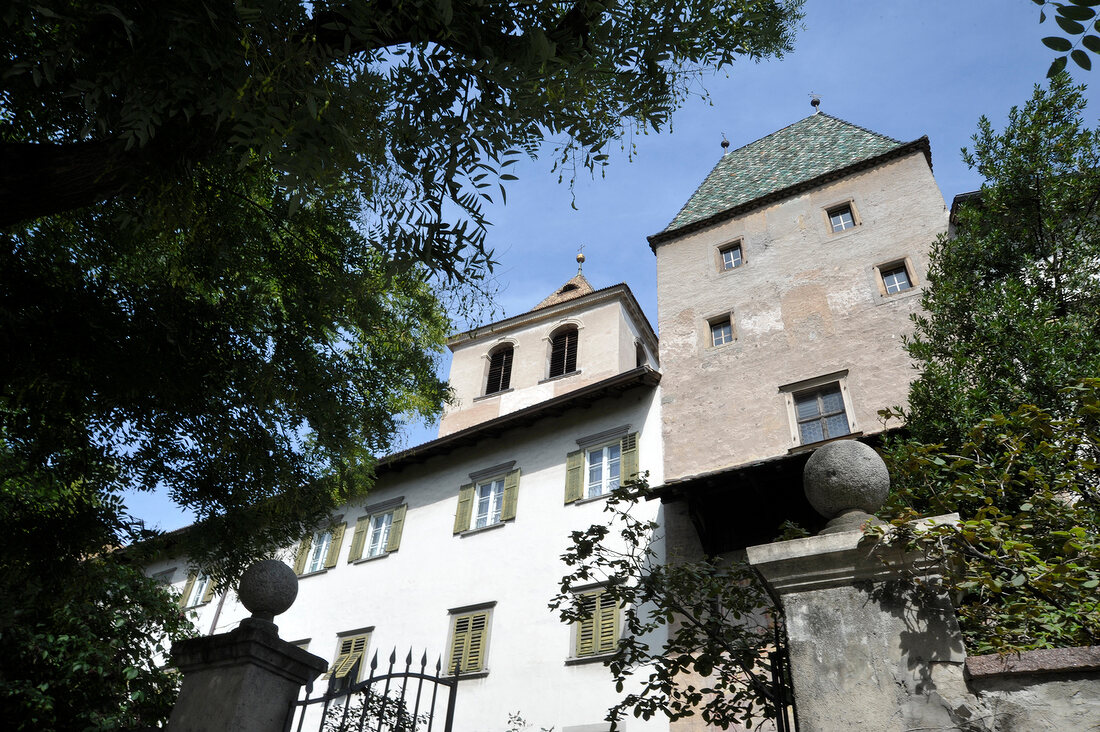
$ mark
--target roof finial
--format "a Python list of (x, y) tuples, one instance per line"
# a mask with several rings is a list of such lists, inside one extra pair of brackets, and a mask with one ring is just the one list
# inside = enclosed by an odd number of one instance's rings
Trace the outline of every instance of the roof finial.
[(721, 146), (723, 149), (723, 156), (727, 153), (730, 146), (730, 143), (723, 131)]
[(585, 245), (583, 243), (579, 245), (578, 253), (576, 256), (576, 260), (578, 263), (578, 274), (580, 274), (582, 270), (585, 259), (585, 255), (583, 254), (583, 250)]
[(819, 108), (821, 103), (820, 97), (816, 93), (810, 92), (811, 99), (810, 104), (815, 109), (815, 114), (820, 112)]

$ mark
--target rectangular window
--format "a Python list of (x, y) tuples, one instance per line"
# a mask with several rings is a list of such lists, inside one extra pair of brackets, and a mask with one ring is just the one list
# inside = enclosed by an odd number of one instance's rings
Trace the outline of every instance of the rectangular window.
[(836, 233), (853, 228), (856, 226), (850, 203), (827, 210), (832, 233)]
[(500, 479), (484, 482), (477, 484), (475, 489), (477, 505), (473, 528), (480, 528), (500, 522), (504, 491), (504, 480)]
[(601, 589), (581, 594), (581, 606), (585, 613), (586, 618), (575, 623), (575, 640), (574, 653), (576, 657), (581, 657), (608, 654), (616, 651), (618, 644), (620, 628), (620, 606), (605, 590)]
[(794, 394), (795, 409), (801, 444), (808, 444), (850, 434), (849, 423), (839, 383), (834, 382), (815, 389)]
[(208, 603), (212, 599), (216, 589), (210, 577), (205, 573), (189, 575), (179, 600), (180, 606), (185, 609)]
[(620, 473), (621, 444), (617, 442), (585, 451), (587, 471), (585, 494), (588, 499), (608, 494), (620, 485)]
[(365, 658), (369, 639), (369, 632), (340, 638), (335, 659), (327, 675), (330, 680), (330, 685), (338, 689), (346, 689), (358, 682), (362, 677), (363, 668), (366, 664)]
[(883, 284), (887, 294), (893, 294), (911, 289), (912, 285), (907, 269), (904, 263), (900, 263), (880, 270)]
[(733, 341), (731, 317), (727, 315), (719, 319), (709, 322), (710, 331), (711, 345), (715, 347), (724, 345)]
[(303, 538), (299, 545), (295, 558), (294, 569), (297, 574), (301, 575), (317, 572), (334, 567), (341, 549), (346, 523), (335, 524), (330, 528), (310, 534)]
[(552, 378), (576, 371), (578, 338), (578, 331), (576, 327), (567, 327), (560, 330), (551, 337), (551, 351), (548, 374)]
[[(565, 504), (608, 494), (623, 483), (635, 480), (639, 474), (638, 432), (623, 434), (628, 427), (622, 427), (578, 440), (579, 449), (566, 455)], [(615, 433), (622, 434), (620, 438), (608, 441)]]
[(376, 504), (374, 512), (358, 518), (349, 551), (348, 562), (354, 562), (364, 558), (364, 553), (367, 558), (382, 556), (399, 548), (407, 507), (403, 504), (395, 505), (402, 499), (397, 499)]
[(451, 630), (450, 657), (447, 670), (452, 674), (468, 674), (486, 670), (486, 661), (491, 609), (485, 609), (452, 615)]
[(490, 362), (485, 393), (490, 394), (506, 390), (510, 388), (510, 376), (512, 365), (514, 349), (510, 344), (501, 347), (490, 355)]
[(519, 468), (506, 473), (484, 478), (460, 487), (458, 504), (455, 517), (454, 533), (458, 534), (473, 529), (481, 529), (514, 519), (516, 515), (520, 474)]
[(741, 266), (742, 262), (742, 253), (741, 242), (719, 248), (719, 252), (721, 257), (721, 270), (726, 271)]

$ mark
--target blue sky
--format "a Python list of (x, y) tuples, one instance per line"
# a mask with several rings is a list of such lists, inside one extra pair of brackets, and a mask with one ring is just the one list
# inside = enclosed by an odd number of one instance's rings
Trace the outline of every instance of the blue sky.
[[(1039, 26), (1039, 7), (1026, 0), (807, 0), (804, 23), (793, 52), (778, 60), (739, 63), (728, 72), (702, 80), (711, 97), (692, 97), (674, 119), (672, 131), (632, 137), (633, 161), (618, 146), (610, 148), (611, 165), (594, 179), (583, 170), (572, 191), (551, 172), (550, 158), (513, 165), (518, 180), (509, 184), (507, 204), (490, 207), (489, 243), (496, 253), (494, 319), (526, 311), (576, 273), (575, 254), (582, 243), (587, 260), (583, 271), (596, 288), (626, 281), (656, 328), (655, 260), (645, 238), (663, 229), (719, 159), (723, 134), (735, 149), (811, 114), (811, 92), (822, 98), (822, 111), (905, 142), (927, 134), (931, 142), (934, 174), (947, 203), (957, 194), (979, 188), (982, 180), (962, 163), (960, 154), (984, 113), (999, 129), (1012, 105), (1023, 105), (1036, 83), (1042, 83), (1054, 53), (1040, 43), (1041, 36), (1054, 34), (1052, 22)], [(189, 522), (189, 518), (161, 496), (128, 496), (127, 505), (153, 527), (169, 530)], [(416, 444), (435, 437), (435, 425), (413, 425), (401, 446)], [(1089, 91), (1088, 120), (1097, 120), (1099, 85)], [(1077, 81), (1090, 83), (1092, 74), (1071, 67)]]

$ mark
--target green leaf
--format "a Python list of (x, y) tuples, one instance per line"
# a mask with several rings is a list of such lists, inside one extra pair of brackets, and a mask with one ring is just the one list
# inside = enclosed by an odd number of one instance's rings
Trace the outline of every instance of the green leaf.
[(1048, 70), (1047, 75), (1048, 78), (1052, 78), (1060, 73), (1066, 68), (1068, 59), (1066, 56), (1061, 56), (1054, 60)]
[(1087, 53), (1080, 49), (1074, 49), (1070, 55), (1077, 65), (1086, 70), (1091, 70), (1091, 60)]
[(1085, 26), (1078, 22), (1061, 16), (1055, 16), (1056, 23), (1067, 33), (1074, 35), (1084, 34)]
[(1088, 7), (1063, 6), (1057, 9), (1058, 15), (1078, 21), (1086, 21), (1091, 19), (1096, 16), (1096, 11)]

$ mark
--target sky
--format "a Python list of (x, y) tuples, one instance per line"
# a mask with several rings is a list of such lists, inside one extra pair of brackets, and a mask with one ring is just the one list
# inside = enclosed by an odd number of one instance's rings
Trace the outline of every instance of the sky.
[[(1011, 106), (1025, 104), (1035, 84), (1042, 84), (1054, 53), (1041, 44), (1041, 37), (1056, 33), (1051, 21), (1039, 25), (1039, 7), (1026, 0), (807, 0), (802, 28), (794, 39), (795, 50), (780, 59), (735, 64), (728, 72), (702, 79), (710, 97), (692, 96), (673, 119), (672, 131), (631, 137), (632, 155), (612, 145), (609, 166), (593, 178), (582, 170), (572, 189), (551, 172), (551, 160), (523, 161), (510, 170), (520, 178), (507, 186), (507, 204), (488, 207), (488, 244), (495, 252), (493, 320), (525, 312), (575, 274), (577, 249), (584, 244), (584, 274), (596, 289), (625, 281), (657, 329), (655, 258), (645, 239), (667, 225), (721, 157), (723, 135), (733, 150), (812, 114), (811, 96), (817, 94), (824, 112), (903, 142), (929, 136), (935, 177), (948, 205), (955, 195), (980, 188), (981, 178), (962, 163), (960, 149), (969, 144), (982, 114), (1000, 129)], [(161, 495), (127, 495), (126, 505), (152, 528), (171, 530), (191, 522), (189, 517)], [(397, 447), (411, 446), (435, 438), (437, 425), (410, 425)], [(1087, 119), (1094, 126), (1100, 111), (1100, 83), (1088, 91)], [(1077, 82), (1093, 83), (1092, 74), (1073, 67), (1069, 65)], [(439, 371), (445, 376), (450, 362), (444, 356)]]

